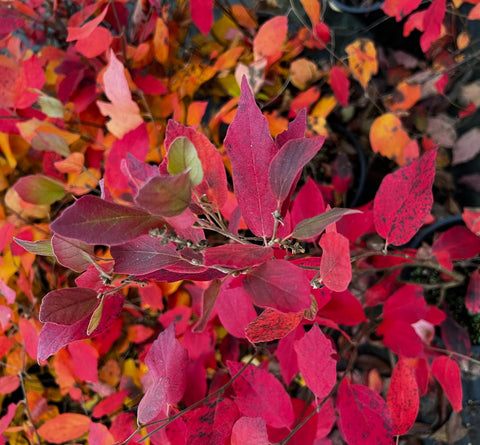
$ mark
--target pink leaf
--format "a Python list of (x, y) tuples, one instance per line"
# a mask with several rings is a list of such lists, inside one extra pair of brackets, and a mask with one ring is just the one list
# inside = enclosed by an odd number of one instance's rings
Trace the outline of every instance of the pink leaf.
[(350, 383), (348, 379), (344, 379), (340, 385), (337, 397), (337, 408), (339, 412), (339, 426), (347, 443), (357, 445), (388, 444), (392, 444), (393, 434), (392, 419), (388, 408), (384, 400), (377, 393), (365, 386)]
[(46, 294), (42, 300), (39, 315), (39, 319), (44, 323), (53, 323), (61, 325), (72, 325), (79, 321), (93, 312), (99, 301), (97, 297), (97, 292), (88, 288), (76, 287), (78, 288), (70, 288), (54, 290)]
[(256, 61), (265, 57), (270, 65), (281, 57), (284, 42), (287, 36), (288, 26), (288, 21), (286, 16), (277, 16), (268, 20), (262, 24), (255, 36), (253, 43), (254, 60)]
[(105, 415), (109, 415), (120, 408), (129, 392), (128, 390), (123, 390), (116, 392), (97, 403), (94, 408), (92, 414), (92, 418), (100, 418)]
[(246, 338), (245, 329), (248, 324), (258, 316), (254, 308), (250, 297), (244, 289), (241, 283), (241, 278), (228, 277), (223, 283), (216, 301), (215, 309), (222, 324), (229, 334), (239, 338)]
[(386, 243), (398, 246), (407, 243), (424, 223), (426, 217), (429, 213), (433, 202), (432, 187), (435, 174), (435, 165), (436, 149), (431, 149), (419, 159), (414, 161), (409, 165), (399, 168), (396, 172), (389, 174), (383, 179), (374, 201), (374, 221), (377, 232), (386, 239)]
[(14, 392), (20, 385), (20, 381), (18, 376), (16, 375), (8, 375), (0, 377), (0, 395), (7, 395)]
[(33, 324), (32, 320), (28, 320), (24, 318), (20, 318), (19, 323), (19, 327), (22, 338), (22, 342), (28, 355), (34, 360), (36, 360), (38, 352), (38, 338), (39, 336), (37, 330)]
[[(271, 307), (283, 312), (296, 312), (305, 310), (309, 308), (311, 303), (311, 299), (310, 295), (311, 287), (306, 274), (303, 270), (292, 264), (284, 260), (272, 260), (264, 263), (260, 266), (247, 274), (243, 281), (245, 290), (250, 294), (255, 305), (262, 307)], [(284, 279), (288, 276), (288, 280)]]
[(52, 231), (62, 236), (79, 240), (89, 244), (115, 245), (120, 244), (144, 234), (149, 230), (163, 225), (163, 221), (137, 208), (128, 207), (106, 201), (94, 196), (88, 195), (81, 198), (63, 212), (50, 226)]
[(330, 393), (336, 382), (336, 360), (331, 356), (337, 353), (332, 346), (332, 342), (326, 337), (320, 329), (315, 323), (310, 330), (299, 340), (295, 342), (294, 347), (297, 354), (299, 369), (306, 384), (319, 399), (323, 399)]
[[(281, 383), (271, 374), (264, 370), (252, 365), (248, 365), (239, 378), (237, 378), (233, 384), (236, 395), (236, 402), (240, 411), (244, 416), (253, 417), (262, 417), (266, 422), (266, 424), (275, 428), (288, 427), (292, 425), (294, 418), (293, 408), (290, 398)], [(228, 361), (227, 366), (232, 376), (238, 373), (243, 366), (242, 363)]]
[(462, 398), (463, 396), (460, 369), (457, 363), (448, 357), (446, 356), (440, 356), (434, 360), (431, 366), (431, 371), (442, 387), (455, 412), (458, 412), (462, 410)]
[(268, 342), (276, 339), (280, 339), (286, 336), (290, 332), (297, 327), (303, 318), (303, 312), (299, 312), (283, 313), (271, 308), (267, 308), (254, 320), (247, 325), (246, 330), (246, 336), (251, 343)]
[(253, 418), (244, 416), (237, 420), (233, 426), (231, 440), (231, 445), (269, 445), (268, 435), (265, 420), (260, 417)]
[(475, 314), (480, 313), (480, 273), (477, 268), (471, 275), (465, 299), (465, 305), (467, 309), (471, 312)]
[(68, 350), (71, 355), (75, 373), (79, 379), (89, 382), (98, 382), (98, 352), (91, 344), (81, 341), (68, 345)]
[(92, 263), (94, 257), (95, 258), (94, 246), (83, 243), (81, 241), (65, 238), (55, 234), (51, 237), (51, 244), (55, 257), (60, 264), (78, 273), (85, 271)]
[(111, 247), (111, 254), (115, 261), (114, 271), (118, 273), (122, 273), (138, 275), (145, 274), (173, 265), (182, 260), (173, 243), (166, 244), (162, 243), (162, 239), (153, 237), (149, 235), (143, 235), (131, 241), (121, 245)]
[(192, 142), (196, 149), (199, 158), (201, 162), (204, 174), (204, 179), (195, 189), (201, 197), (204, 193), (209, 200), (216, 203), (221, 208), (227, 200), (228, 194), (227, 181), (222, 158), (215, 146), (210, 141), (206, 136), (190, 127), (186, 127), (169, 119), (167, 126), (165, 138), (165, 145), (168, 149), (172, 141), (181, 136), (185, 136)]
[(90, 314), (83, 318), (75, 324), (66, 326), (52, 323), (46, 323), (40, 331), (38, 353), (38, 360), (45, 360), (50, 356), (54, 354), (62, 347), (74, 341), (92, 337), (106, 331), (114, 322), (118, 317), (123, 307), (124, 298), (121, 294), (117, 293), (105, 297), (104, 302), (103, 309), (99, 323), (95, 330), (89, 336), (87, 333), (91, 318)]
[(242, 80), (241, 95), (237, 112), (235, 117), (228, 129), (224, 144), (231, 163), (235, 193), (244, 219), (251, 231), (258, 236), (268, 237), (272, 235), (274, 224), (273, 213), (277, 207), (275, 198), (270, 190), (267, 172), (270, 164), (277, 151), (276, 147), (270, 133), (267, 120), (262, 114), (255, 101), (245, 76)]
[(440, 37), (442, 24), (446, 10), (446, 0), (434, 0), (426, 11), (426, 12), (423, 18), (423, 25), (424, 31), (420, 39), (420, 44), (423, 52), (427, 52), (433, 42)]
[(190, 0), (191, 16), (194, 23), (197, 27), (205, 36), (209, 33), (213, 23), (213, 0)]
[(7, 304), (12, 304), (14, 303), (16, 298), (16, 294), (15, 290), (11, 288), (7, 285), (3, 279), (0, 279), (0, 290), (1, 294), (5, 297)]
[(130, 91), (124, 71), (124, 68), (111, 49), (109, 63), (104, 73), (103, 78), (104, 88), (105, 94), (111, 103), (99, 101), (96, 102), (99, 109), (102, 114), (111, 118), (107, 125), (108, 130), (118, 138), (122, 138), (125, 134), (139, 126), (143, 122), (138, 105), (132, 100)]
[(145, 394), (138, 407), (138, 423), (144, 423), (149, 422), (162, 413), (164, 413), (168, 405), (173, 404), (181, 400), (185, 390), (186, 384), (186, 369), (188, 358), (187, 352), (178, 341), (175, 337), (175, 328), (173, 323), (168, 328), (159, 335), (152, 345), (145, 359), (145, 363), (148, 369), (145, 379), (144, 386), (146, 390)]
[(398, 435), (406, 434), (415, 421), (419, 410), (419, 390), (415, 375), (415, 370), (411, 367), (406, 359), (400, 358), (393, 370), (387, 396), (387, 404), (392, 415), (393, 427), (393, 434)]
[(294, 139), (287, 141), (273, 158), (270, 164), (268, 174), (270, 187), (278, 203), (278, 209), (280, 209), (281, 204), (289, 194), (292, 188), (295, 187), (298, 176), (303, 168), (316, 154), (320, 149), (324, 141), (325, 137), (319, 137), (308, 139), (304, 138), (300, 139)]
[(330, 289), (334, 291), (341, 292), (347, 289), (352, 277), (352, 272), (350, 258), (350, 245), (349, 240), (342, 235), (336, 232), (328, 232), (323, 235), (319, 243), (323, 250), (320, 267), (320, 277), (325, 285)]
[(232, 269), (242, 269), (254, 266), (263, 263), (273, 256), (273, 252), (272, 248), (249, 244), (226, 244), (210, 248), (205, 251), (205, 259), (204, 264), (207, 266), (219, 266)]
[(344, 73), (343, 70), (336, 66), (333, 66), (330, 71), (330, 83), (334, 93), (338, 101), (342, 106), (347, 107), (349, 99), (349, 90), (350, 84), (349, 80)]
[(302, 325), (300, 326), (279, 341), (276, 353), (279, 362), (281, 374), (286, 385), (288, 386), (299, 371), (298, 358), (297, 354), (294, 348), (296, 342), (302, 338), (305, 333)]

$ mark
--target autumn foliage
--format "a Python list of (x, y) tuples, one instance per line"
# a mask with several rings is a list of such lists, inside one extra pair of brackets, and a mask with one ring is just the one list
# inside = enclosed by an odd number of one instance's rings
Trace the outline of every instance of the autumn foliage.
[[(414, 242), (419, 230), (441, 219), (434, 197), (436, 175), (450, 165), (466, 163), (480, 152), (477, 127), (458, 136), (447, 112), (458, 68), (475, 58), (467, 24), (480, 18), (478, 6), (466, 2), (385, 0), (381, 13), (400, 23), (405, 37), (417, 29), (421, 56), (391, 53), (364, 34), (337, 48), (336, 30), (318, 0), (301, 0), (262, 14), (254, 8), (202, 0), (172, 2), (142, 1), (12, 1), (0, 2), (0, 183), (3, 199), (0, 214), (0, 362), (0, 443), (179, 444), (393, 444), (396, 436), (412, 435), (424, 395), (438, 399), (443, 415), (464, 409), (461, 366), (471, 358), (468, 331), (454, 320), (446, 302), (450, 290), (461, 296), (461, 308), (473, 315), (480, 313), (480, 210), (473, 208), (457, 209), (464, 221), (419, 246)], [(470, 86), (459, 95), (455, 118), (461, 121), (477, 111), (480, 95)], [(389, 163), (370, 196), (364, 197), (366, 157)], [(366, 126), (360, 138), (371, 148), (343, 148), (342, 139)], [(463, 28), (451, 18), (467, 10)], [(429, 112), (433, 102), (441, 112)], [(357, 157), (358, 169), (348, 158)]]

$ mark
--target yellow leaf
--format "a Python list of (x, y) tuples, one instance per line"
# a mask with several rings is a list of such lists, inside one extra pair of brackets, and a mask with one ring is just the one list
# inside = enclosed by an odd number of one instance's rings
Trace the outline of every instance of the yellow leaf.
[(6, 133), (0, 132), (0, 148), (2, 152), (5, 157), (10, 168), (13, 169), (17, 166), (17, 161), (13, 155), (12, 152), (9, 139), (9, 135)]
[(154, 34), (153, 41), (155, 57), (158, 62), (163, 64), (167, 61), (169, 53), (169, 31), (167, 25), (163, 19), (164, 18), (157, 18)]
[(338, 102), (334, 95), (330, 96), (326, 96), (321, 98), (313, 108), (309, 116), (321, 118), (325, 119), (331, 112), (335, 107)]
[(348, 60), (349, 66), (354, 76), (365, 89), (372, 76), (376, 74), (378, 70), (377, 52), (374, 43), (370, 40), (363, 38), (361, 38), (356, 40), (345, 48), (348, 55)]

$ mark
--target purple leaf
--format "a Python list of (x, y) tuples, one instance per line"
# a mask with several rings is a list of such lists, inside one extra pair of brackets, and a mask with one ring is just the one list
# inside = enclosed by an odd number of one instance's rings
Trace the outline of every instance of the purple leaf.
[(258, 236), (269, 237), (273, 234), (274, 220), (272, 214), (277, 207), (275, 198), (270, 190), (267, 173), (271, 162), (277, 151), (275, 144), (270, 134), (268, 123), (256, 104), (252, 93), (244, 76), (241, 87), (241, 95), (236, 116), (228, 129), (224, 144), (231, 162), (235, 194), (244, 219), (251, 231)]
[(146, 210), (153, 215), (159, 216), (172, 217), (180, 214), (187, 209), (191, 199), (191, 191), (189, 171), (176, 175), (163, 175), (152, 177), (140, 188), (135, 200), (136, 204)]
[(273, 252), (272, 248), (248, 244), (226, 244), (219, 246), (210, 248), (206, 250), (204, 255), (205, 257), (204, 264), (207, 266), (219, 266), (234, 269), (243, 269), (263, 263), (273, 256)]
[(114, 322), (118, 317), (123, 307), (124, 298), (121, 294), (117, 293), (105, 297), (102, 315), (99, 324), (89, 337), (87, 331), (90, 321), (90, 314), (74, 324), (73, 325), (65, 326), (52, 323), (46, 323), (41, 330), (39, 337), (38, 360), (45, 360), (50, 356), (54, 354), (62, 347), (74, 341), (93, 337), (107, 330)]
[(255, 305), (262, 307), (271, 307), (283, 312), (296, 312), (305, 310), (309, 308), (311, 304), (311, 288), (310, 283), (306, 274), (302, 269), (284, 260), (271, 260), (263, 264), (246, 275), (243, 281), (245, 290), (250, 294)]
[(156, 270), (161, 269), (179, 262), (181, 258), (175, 247), (172, 243), (166, 244), (162, 244), (161, 239), (153, 237), (149, 235), (143, 235), (124, 244), (113, 246), (111, 249), (111, 254), (115, 261), (114, 272), (136, 275), (147, 274)]
[(97, 298), (97, 292), (91, 289), (78, 287), (79, 288), (70, 288), (54, 290), (46, 294), (42, 300), (39, 316), (39, 320), (44, 323), (53, 323), (61, 325), (72, 325), (76, 323), (93, 312), (99, 301)]
[(288, 196), (291, 190), (296, 184), (295, 178), (298, 182), (298, 176), (303, 168), (316, 154), (322, 146), (325, 139), (324, 137), (315, 137), (317, 138), (305, 139), (307, 138), (289, 140), (274, 157), (271, 162), (268, 173), (270, 187), (279, 204)]
[(144, 382), (144, 386), (146, 390), (145, 394), (138, 407), (138, 423), (144, 423), (149, 422), (160, 414), (164, 412), (168, 404), (172, 404), (180, 401), (184, 393), (186, 386), (186, 369), (188, 360), (188, 356), (187, 352), (178, 341), (175, 337), (175, 327), (173, 322), (168, 328), (159, 335), (152, 345), (145, 359), (145, 363), (148, 369)]
[(76, 239), (89, 244), (115, 245), (120, 244), (144, 234), (149, 230), (163, 225), (163, 221), (139, 209), (125, 206), (103, 200), (97, 197), (88, 195), (81, 198), (63, 212), (50, 226), (53, 232), (64, 237)]

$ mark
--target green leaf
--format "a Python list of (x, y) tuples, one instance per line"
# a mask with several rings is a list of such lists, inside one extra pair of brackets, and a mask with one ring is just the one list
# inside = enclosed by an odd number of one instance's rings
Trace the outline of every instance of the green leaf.
[(100, 302), (100, 303), (95, 310), (92, 315), (87, 329), (87, 335), (91, 335), (91, 334), (98, 326), (100, 322), (102, 315), (104, 303), (104, 298), (103, 296)]
[(52, 151), (59, 154), (64, 157), (70, 156), (70, 150), (68, 144), (65, 139), (58, 135), (52, 133), (38, 132), (33, 138), (31, 142), (32, 147), (37, 150), (42, 151)]
[(42, 111), (44, 113), (48, 116), (54, 118), (63, 118), (65, 111), (62, 103), (58, 99), (45, 95), (41, 95), (37, 100), (38, 104), (39, 104)]
[(17, 192), (21, 199), (29, 203), (40, 205), (49, 205), (64, 197), (66, 193), (62, 183), (40, 174), (35, 175), (31, 175), (20, 178), (14, 186), (15, 191)]
[(301, 239), (310, 239), (320, 235), (327, 226), (337, 221), (345, 215), (357, 213), (362, 213), (361, 211), (352, 209), (340, 208), (334, 208), (321, 214), (301, 221), (295, 228), (292, 235), (294, 238)]
[(48, 256), (54, 256), (52, 246), (50, 240), (40, 240), (32, 242), (32, 241), (23, 240), (13, 237), (14, 241), (22, 247), (29, 252), (37, 255)]
[(203, 168), (195, 147), (188, 137), (180, 136), (175, 139), (170, 146), (167, 154), (168, 164), (168, 171), (172, 174), (179, 174), (189, 169), (189, 175), (191, 186), (197, 186), (203, 181)]

